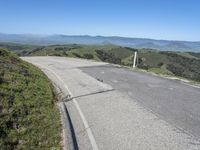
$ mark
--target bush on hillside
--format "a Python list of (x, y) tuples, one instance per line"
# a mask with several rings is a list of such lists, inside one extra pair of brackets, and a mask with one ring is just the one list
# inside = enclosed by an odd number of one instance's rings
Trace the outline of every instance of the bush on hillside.
[(102, 61), (103, 61), (116, 64), (121, 64), (121, 59), (116, 57), (111, 53), (105, 52), (101, 50), (95, 50), (99, 59)]
[(85, 53), (87, 54), (83, 54), (83, 58), (88, 59), (93, 59), (95, 57), (91, 54)]

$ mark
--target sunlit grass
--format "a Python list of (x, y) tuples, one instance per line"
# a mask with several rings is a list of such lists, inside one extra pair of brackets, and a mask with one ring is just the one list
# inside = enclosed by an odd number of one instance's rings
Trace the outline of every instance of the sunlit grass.
[(0, 149), (60, 149), (60, 145), (61, 137), (60, 138), (61, 129), (60, 118), (59, 113), (54, 103), (54, 95), (52, 91), (52, 87), (51, 83), (45, 75), (37, 68), (32, 65), (25, 62), (21, 60), (14, 55), (5, 50), (0, 49), (0, 118)]

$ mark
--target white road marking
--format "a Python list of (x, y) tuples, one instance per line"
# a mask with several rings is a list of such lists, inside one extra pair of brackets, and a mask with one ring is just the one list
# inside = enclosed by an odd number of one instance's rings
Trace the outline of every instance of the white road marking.
[[(91, 145), (93, 150), (98, 150), (98, 147), (96, 143), (95, 139), (91, 130), (85, 117), (78, 103), (74, 97), (72, 101), (74, 102), (75, 106), (76, 107), (83, 122), (85, 128), (87, 132)], [(50, 69), (46, 68), (44, 69), (46, 69), (53, 73), (63, 84), (64, 86), (72, 97), (73, 97), (73, 95), (66, 84), (64, 82), (55, 72)]]
[(200, 88), (200, 87), (199, 83), (198, 85), (194, 85), (183, 82), (181, 83), (195, 88)]

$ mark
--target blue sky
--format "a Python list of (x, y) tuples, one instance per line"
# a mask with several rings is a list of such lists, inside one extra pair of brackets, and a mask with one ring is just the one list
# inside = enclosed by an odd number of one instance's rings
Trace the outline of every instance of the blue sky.
[(0, 0), (0, 32), (5, 33), (22, 33), (45, 34), (56, 34), (79, 35), (93, 35), (118, 36), (148, 38), (178, 40), (187, 40), (200, 41), (200, 0)]

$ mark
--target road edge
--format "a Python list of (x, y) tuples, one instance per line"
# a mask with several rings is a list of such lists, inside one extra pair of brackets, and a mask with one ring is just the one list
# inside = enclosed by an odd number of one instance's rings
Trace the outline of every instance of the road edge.
[(61, 118), (62, 130), (62, 144), (63, 150), (77, 150), (79, 149), (78, 146), (76, 139), (76, 136), (74, 132), (73, 125), (71, 121), (70, 115), (69, 115), (67, 107), (63, 101), (63, 100), (65, 97), (63, 93), (59, 87), (54, 83), (51, 81), (53, 85), (54, 89), (54, 91), (56, 98), (59, 101), (56, 104), (59, 110)]

